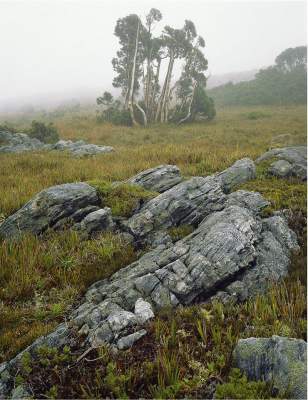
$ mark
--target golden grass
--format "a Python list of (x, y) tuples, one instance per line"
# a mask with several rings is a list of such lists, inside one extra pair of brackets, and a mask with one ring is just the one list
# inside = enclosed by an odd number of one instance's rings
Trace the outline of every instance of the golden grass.
[(0, 185), (1, 189), (0, 206), (0, 214), (8, 215), (20, 207), (35, 194), (44, 188), (61, 183), (99, 179), (100, 180), (112, 181), (125, 179), (142, 170), (164, 163), (178, 165), (184, 175), (207, 175), (226, 168), (238, 159), (247, 156), (254, 159), (270, 147), (273, 140), (282, 134), (288, 134), (288, 141), (298, 145), (306, 142), (306, 111), (303, 106), (282, 108), (263, 107), (269, 117), (252, 121), (246, 117), (250, 109), (240, 108), (219, 111), (216, 120), (206, 124), (192, 124), (179, 127), (156, 125), (147, 129), (119, 127), (97, 123), (94, 115), (73, 114), (53, 121), (59, 130), (61, 137), (67, 139), (84, 139), (94, 143), (114, 146), (116, 152), (85, 159), (74, 159), (70, 155), (58, 152), (0, 155)]

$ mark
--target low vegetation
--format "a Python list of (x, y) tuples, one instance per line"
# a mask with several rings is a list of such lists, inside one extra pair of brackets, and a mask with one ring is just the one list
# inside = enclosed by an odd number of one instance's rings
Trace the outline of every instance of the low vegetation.
[(116, 216), (127, 217), (131, 216), (135, 210), (139, 208), (144, 202), (158, 195), (158, 193), (146, 190), (139, 186), (125, 183), (113, 184), (107, 182), (95, 180), (87, 182), (91, 185), (96, 188), (100, 198), (101, 206), (106, 207), (106, 206), (111, 208), (112, 214)]
[[(268, 177), (265, 171), (266, 164), (257, 167), (257, 179), (238, 188), (259, 191), (272, 203), (265, 211), (265, 215), (271, 215), (276, 209), (291, 208), (290, 225), (298, 234), (301, 250), (293, 256), (289, 276), (283, 283), (272, 286), (266, 294), (239, 305), (218, 303), (197, 305), (172, 311), (164, 310), (146, 326), (148, 333), (132, 349), (115, 354), (108, 346), (95, 349), (79, 360), (84, 350), (81, 345), (82, 339), (70, 348), (57, 349), (39, 348), (35, 362), (25, 352), (20, 373), (15, 379), (16, 386), (24, 381), (29, 383), (35, 398), (207, 398), (218, 387), (217, 398), (266, 398), (284, 395), (271, 392), (271, 386), (258, 382), (249, 382), (231, 366), (231, 353), (239, 337), (280, 335), (306, 339), (306, 208), (306, 188), (304, 183), (292, 179), (286, 180)], [(88, 181), (99, 189), (102, 205), (111, 207), (114, 214), (125, 217), (143, 201), (147, 200), (156, 194), (127, 184), (112, 185), (112, 182), (124, 180), (142, 170), (165, 163), (178, 165), (184, 176), (207, 175), (224, 169), (242, 157), (255, 158), (272, 146), (278, 136), (283, 143), (283, 135), (287, 135), (288, 144), (305, 144), (306, 123), (304, 106), (292, 107), (262, 107), (221, 110), (215, 120), (204, 124), (188, 124), (184, 127), (155, 125), (149, 128), (125, 128), (96, 122), (96, 115), (80, 111), (56, 117), (45, 115), (44, 123), (53, 122), (63, 139), (83, 139), (95, 143), (115, 146), (116, 152), (86, 159), (75, 159), (67, 154), (57, 152), (1, 155), (0, 185), (2, 189), (0, 200), (0, 213), (4, 217), (15, 211), (39, 191), (51, 185), (75, 181)], [(138, 254), (118, 236), (107, 234), (90, 241), (81, 240), (76, 232), (48, 233), (44, 237), (24, 236), (20, 242), (0, 242), (0, 361), (9, 359), (39, 336), (51, 330), (79, 300), (88, 285), (97, 280), (110, 276), (113, 272), (135, 260)], [(174, 242), (190, 233), (192, 227), (180, 226), (169, 231)], [(28, 126), (28, 120), (15, 118), (11, 123), (19, 129)], [(251, 113), (256, 113), (257, 117), (250, 118)]]
[(132, 247), (123, 241), (120, 237), (110, 234), (103, 235), (93, 240), (86, 241), (81, 239), (77, 232), (70, 231), (61, 233), (50, 232), (41, 239), (32, 235), (26, 235), (18, 242), (3, 241), (0, 246), (0, 362), (10, 358), (27, 346), (37, 337), (51, 330), (84, 292), (91, 283), (109, 276), (120, 268), (135, 260), (136, 256)]
[(29, 355), (24, 355), (23, 368), (17, 382), (26, 380), (34, 390), (34, 397), (83, 398), (209, 398), (218, 383), (218, 398), (235, 398), (239, 399), (279, 397), (278, 393), (271, 393), (271, 386), (260, 382), (247, 382), (246, 378), (231, 368), (231, 355), (235, 344), (240, 337), (281, 335), (294, 337), (305, 338), (306, 332), (305, 310), (306, 306), (305, 289), (299, 282), (287, 283), (283, 285), (275, 285), (266, 296), (260, 296), (242, 305), (223, 305), (218, 302), (178, 309), (174, 313), (167, 309), (161, 312), (157, 318), (146, 326), (148, 334), (137, 343), (132, 349), (115, 353), (108, 347), (95, 348), (85, 357), (77, 361), (83, 350), (78, 347), (70, 349), (66, 347), (60, 352), (56, 349), (42, 348), (37, 351), (37, 360), (33, 361)]

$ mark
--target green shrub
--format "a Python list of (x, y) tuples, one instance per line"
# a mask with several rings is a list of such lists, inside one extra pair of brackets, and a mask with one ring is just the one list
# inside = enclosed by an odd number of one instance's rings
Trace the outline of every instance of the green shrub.
[(215, 398), (220, 399), (265, 399), (274, 398), (271, 395), (270, 386), (268, 383), (259, 381), (248, 381), (246, 376), (241, 374), (240, 369), (232, 369), (228, 378), (229, 382), (227, 383), (217, 385), (216, 390)]
[(47, 124), (33, 120), (31, 126), (31, 127), (27, 132), (30, 137), (33, 137), (38, 139), (42, 142), (47, 143), (51, 143), (55, 142), (59, 140), (59, 137), (57, 129), (52, 123)]

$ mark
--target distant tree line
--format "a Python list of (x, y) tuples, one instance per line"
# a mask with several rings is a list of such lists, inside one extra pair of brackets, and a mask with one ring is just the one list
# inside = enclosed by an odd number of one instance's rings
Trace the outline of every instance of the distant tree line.
[[(156, 37), (153, 33), (156, 25), (163, 17), (159, 10), (152, 8), (143, 22), (137, 14), (132, 14), (118, 20), (114, 32), (119, 41), (119, 49), (111, 62), (116, 75), (113, 81), (113, 86), (120, 89), (124, 101), (114, 100), (111, 94), (107, 92), (97, 99), (97, 103), (103, 107), (102, 118), (115, 123), (122, 123), (128, 125), (136, 125), (141, 124), (145, 126), (149, 123), (155, 122), (166, 123), (172, 121), (179, 124), (197, 119), (211, 119), (216, 115), (213, 100), (208, 97), (205, 91), (206, 81), (205, 73), (208, 67), (208, 63), (202, 50), (205, 46), (204, 39), (198, 35), (193, 21), (186, 20), (181, 30), (166, 25), (160, 35)], [(182, 70), (178, 79), (174, 79), (175, 64), (181, 62)], [(161, 68), (164, 64), (166, 68)]]
[(282, 52), (275, 60), (275, 65), (260, 70), (256, 75), (255, 79), (250, 81), (233, 84), (231, 82), (212, 89), (209, 92), (216, 104), (221, 106), (240, 105), (276, 105), (299, 104), (305, 104), (307, 96), (307, 46), (299, 46), (301, 47), (289, 48)]

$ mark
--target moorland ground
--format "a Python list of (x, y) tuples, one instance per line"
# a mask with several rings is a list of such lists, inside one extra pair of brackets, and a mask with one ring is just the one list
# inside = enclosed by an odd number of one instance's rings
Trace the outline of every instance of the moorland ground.
[[(205, 176), (224, 169), (240, 158), (247, 157), (254, 159), (270, 148), (306, 143), (306, 106), (275, 107), (229, 108), (218, 110), (216, 119), (210, 122), (173, 126), (155, 125), (146, 129), (119, 127), (97, 122), (95, 112), (89, 110), (30, 116), (0, 116), (0, 124), (6, 120), (21, 131), (29, 126), (30, 118), (54, 122), (62, 139), (83, 139), (88, 142), (113, 146), (116, 152), (78, 160), (62, 152), (44, 152), (0, 155), (0, 219), (10, 215), (41, 190), (53, 185), (77, 181), (117, 181), (125, 179), (145, 169), (162, 164), (177, 164), (184, 176)], [(267, 336), (274, 334), (305, 338), (305, 236), (306, 184), (296, 180), (282, 180), (266, 176), (262, 165), (257, 168), (257, 179), (241, 186), (249, 190), (260, 191), (272, 204), (266, 212), (289, 207), (293, 213), (291, 225), (298, 234), (302, 250), (293, 259), (290, 276), (283, 285), (274, 286), (267, 296), (262, 296), (243, 305), (224, 309), (222, 305), (202, 312), (191, 307), (168, 316), (164, 313), (151, 324), (149, 339), (144, 339), (144, 346), (135, 356), (130, 353), (112, 360), (108, 357), (107, 380), (80, 389), (80, 380), (70, 381), (70, 393), (65, 379), (59, 382), (55, 376), (49, 387), (55, 386), (58, 396), (88, 397), (107, 396), (173, 396), (175, 392), (205, 397), (202, 385), (214, 376), (223, 380), (229, 369), (229, 361), (232, 348), (238, 337), (245, 336), (245, 326), (255, 326), (254, 336)], [(17, 243), (0, 242), (0, 362), (14, 355), (37, 337), (52, 329), (78, 300), (89, 284), (110, 274), (140, 256), (132, 247), (122, 242), (114, 235), (108, 234), (85, 242), (74, 232), (50, 233), (41, 238), (27, 235)], [(112, 374), (113, 363), (123, 374), (122, 380), (108, 384), (108, 374)], [(79, 375), (94, 380), (94, 367), (99, 368), (96, 362), (86, 373), (82, 367)], [(193, 375), (197, 385), (190, 387), (186, 380)], [(145, 363), (148, 356), (153, 359), (153, 367)], [(207, 323), (207, 333), (203, 331), (203, 321)], [(115, 393), (116, 387), (120, 387), (121, 392)], [(149, 348), (149, 354), (141, 353)], [(198, 362), (205, 366), (202, 371)], [(146, 387), (153, 387), (148, 393)], [(160, 342), (163, 335), (165, 342)]]

